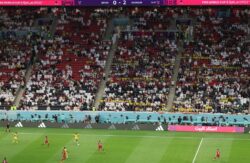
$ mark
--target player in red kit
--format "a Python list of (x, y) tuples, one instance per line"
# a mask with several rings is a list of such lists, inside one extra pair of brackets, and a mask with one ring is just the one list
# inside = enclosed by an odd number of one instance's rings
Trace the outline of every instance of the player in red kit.
[(214, 160), (221, 158), (220, 157), (220, 150), (218, 148), (216, 151), (216, 157), (215, 155)]
[(101, 151), (103, 151), (103, 145), (99, 139), (98, 144), (98, 149), (99, 153)]
[(7, 158), (6, 160), (6, 156), (2, 162), (3, 163), (8, 163)]
[(48, 140), (48, 136), (45, 136), (44, 146), (45, 145), (47, 145), (49, 147), (50, 144)]
[(62, 152), (62, 156), (61, 163), (63, 163), (68, 157), (68, 153), (66, 147), (64, 147)]

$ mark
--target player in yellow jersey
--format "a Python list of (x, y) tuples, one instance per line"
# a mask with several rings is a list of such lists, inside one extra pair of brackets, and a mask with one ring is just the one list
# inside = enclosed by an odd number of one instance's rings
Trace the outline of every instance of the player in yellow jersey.
[(79, 143), (79, 136), (81, 136), (77, 133), (75, 133), (74, 136), (74, 140), (77, 146), (81, 145)]
[(13, 138), (12, 143), (18, 144), (19, 143), (18, 138), (18, 133), (16, 131), (13, 135)]

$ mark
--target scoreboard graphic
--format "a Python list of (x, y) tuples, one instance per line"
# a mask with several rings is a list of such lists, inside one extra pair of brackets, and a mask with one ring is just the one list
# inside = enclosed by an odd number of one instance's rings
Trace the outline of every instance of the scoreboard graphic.
[(0, 0), (0, 6), (203, 6), (201, 5), (207, 6), (211, 6), (215, 5), (220, 6), (231, 6), (235, 5), (240, 6), (250, 6), (250, 0)]
[(62, 4), (62, 0), (0, 0), (0, 6), (61, 6)]

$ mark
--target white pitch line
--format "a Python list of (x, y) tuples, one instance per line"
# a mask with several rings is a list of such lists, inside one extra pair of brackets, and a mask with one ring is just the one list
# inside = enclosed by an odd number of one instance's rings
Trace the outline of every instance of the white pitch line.
[(192, 163), (195, 163), (196, 158), (198, 154), (203, 141), (203, 137), (200, 142), (195, 155), (193, 159)]

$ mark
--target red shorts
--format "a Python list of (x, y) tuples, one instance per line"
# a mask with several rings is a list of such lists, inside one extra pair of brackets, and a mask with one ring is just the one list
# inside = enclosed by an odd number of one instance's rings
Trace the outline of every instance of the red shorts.
[(66, 160), (67, 159), (66, 155), (63, 155), (62, 158), (62, 160)]
[(220, 158), (220, 154), (216, 154), (216, 157), (219, 158)]
[(102, 145), (98, 145), (98, 149), (102, 149)]
[(44, 143), (47, 144), (50, 142), (47, 140), (46, 139)]

